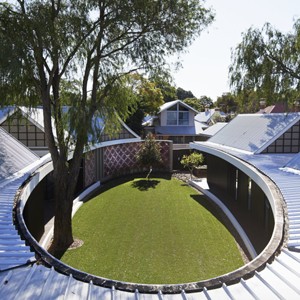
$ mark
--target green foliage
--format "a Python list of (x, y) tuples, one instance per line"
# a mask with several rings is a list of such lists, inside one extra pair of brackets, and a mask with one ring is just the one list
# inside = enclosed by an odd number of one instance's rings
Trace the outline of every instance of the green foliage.
[(215, 101), (215, 106), (220, 108), (220, 110), (226, 113), (229, 113), (236, 112), (238, 108), (238, 103), (236, 99), (236, 96), (230, 93), (226, 93), (219, 97), (218, 96), (216, 103)]
[(198, 167), (199, 167), (203, 164), (204, 158), (202, 154), (197, 152), (192, 152), (191, 154), (187, 155), (183, 155), (183, 156), (180, 162), (183, 166), (185, 168), (189, 169), (191, 176), (191, 180), (192, 178), (193, 170)]
[(242, 41), (236, 48), (232, 54), (232, 63), (230, 67), (230, 82), (232, 87), (238, 94), (243, 91), (248, 91), (246, 93), (257, 92), (257, 99), (263, 98), (267, 98), (267, 105), (287, 99), (292, 102), (299, 97), (300, 83), (300, 19), (295, 21), (293, 32), (284, 34), (274, 28), (269, 23), (265, 24), (262, 30), (251, 28), (243, 35)]
[(182, 88), (178, 87), (176, 91), (177, 99), (182, 100), (183, 100), (187, 98), (195, 98), (195, 97), (191, 91), (187, 91)]
[[(95, 116), (100, 116), (105, 122), (107, 131), (114, 133), (119, 116), (125, 120), (136, 104), (137, 99), (128, 81), (128, 74), (141, 70), (146, 73), (157, 72), (167, 69), (166, 57), (184, 51), (191, 43), (213, 20), (213, 15), (210, 10), (205, 8), (202, 1), (194, 0), (173, 1), (133, 0), (128, 1), (118, 0), (105, 1), (83, 0), (72, 1), (68, 0), (25, 0), (8, 3), (1, 1), (0, 6), (0, 78), (1, 104), (19, 105), (25, 102), (30, 106), (42, 105), (44, 110), (44, 119), (47, 143), (53, 161), (57, 200), (54, 235), (54, 243), (62, 248), (72, 243), (71, 228), (71, 208), (73, 196), (83, 154), (89, 136), (98, 134), (95, 124)], [(72, 105), (67, 118), (63, 112), (65, 103)], [(73, 160), (67, 163), (70, 149), (74, 151)], [(55, 125), (53, 128), (52, 117)], [(68, 230), (63, 230), (67, 226)]]
[(204, 109), (203, 108), (203, 107), (199, 99), (195, 98), (187, 98), (183, 100), (184, 103), (190, 106), (199, 112)]
[(243, 265), (240, 253), (233, 237), (220, 221), (221, 217), (206, 198), (190, 187), (175, 179), (152, 178), (153, 188), (142, 189), (138, 188), (144, 185), (148, 187), (149, 183), (142, 178), (137, 178), (126, 182), (114, 181), (106, 189), (104, 184), (101, 194), (84, 204), (73, 218), (74, 235), (85, 242), (83, 246), (77, 249), (67, 251), (62, 258), (63, 262), (77, 269), (96, 275), (121, 281), (154, 284), (193, 282), (208, 279), (234, 270)]
[(146, 137), (145, 141), (142, 143), (141, 147), (137, 153), (136, 156), (137, 161), (143, 166), (150, 168), (149, 169), (149, 174), (148, 172), (147, 178), (148, 178), (152, 170), (152, 166), (159, 165), (162, 161), (162, 159), (160, 149), (161, 149), (160, 145), (155, 139), (153, 134), (149, 133)]
[(202, 106), (202, 108), (203, 112), (206, 107), (212, 108), (213, 106), (213, 101), (210, 97), (206, 96), (201, 96), (199, 99), (200, 102)]
[(139, 74), (135, 73), (127, 76), (129, 80), (136, 98), (136, 105), (129, 108), (130, 113), (128, 119), (127, 117), (126, 123), (133, 131), (140, 135), (142, 135), (143, 128), (142, 123), (144, 118), (147, 114), (154, 115), (158, 112), (159, 108), (163, 103), (163, 95), (161, 91), (154, 82), (150, 81)]
[(167, 74), (163, 73), (158, 75), (157, 74), (150, 78), (151, 81), (155, 82), (156, 85), (160, 90), (162, 94), (164, 103), (165, 102), (168, 102), (173, 101), (177, 99), (176, 90), (175, 86), (172, 83), (170, 76)]

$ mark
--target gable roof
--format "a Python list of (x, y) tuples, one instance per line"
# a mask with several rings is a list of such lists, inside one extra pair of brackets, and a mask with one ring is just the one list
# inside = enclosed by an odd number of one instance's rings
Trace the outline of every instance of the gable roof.
[(10, 176), (26, 167), (40, 158), (32, 152), (25, 146), (6, 131), (0, 127), (0, 182)]
[[(2, 108), (0, 111), (0, 124), (4, 122), (8, 117), (18, 110), (20, 111), (22, 115), (35, 125), (37, 127), (44, 132), (45, 131), (44, 126), (44, 121), (43, 108), (41, 107), (30, 108), (24, 107), (10, 107), (8, 108)], [(104, 120), (100, 116), (95, 116), (92, 121), (92, 125), (96, 132), (101, 132), (104, 130), (105, 124)], [(137, 134), (130, 129), (120, 118), (118, 118), (122, 126), (131, 134), (132, 134), (134, 138), (141, 138)], [(72, 108), (68, 106), (64, 106), (62, 109), (63, 113), (66, 114)], [(91, 133), (88, 138), (88, 142), (92, 142), (93, 138)], [(52, 117), (52, 123), (53, 129), (54, 127), (54, 120)], [(56, 137), (56, 132), (54, 129), (54, 136)]]
[(228, 147), (234, 148), (252, 153), (260, 153), (268, 146), (287, 130), (300, 120), (300, 113), (291, 113), (289, 114), (242, 114), (235, 117), (232, 121), (213, 137), (209, 139), (209, 142)]
[(283, 113), (287, 111), (286, 106), (286, 104), (284, 103), (276, 103), (276, 104), (269, 106), (268, 106), (264, 108), (259, 110), (257, 113)]
[(159, 114), (160, 113), (163, 111), (164, 111), (178, 103), (183, 106), (197, 114), (199, 112), (192, 107), (180, 100), (176, 100), (168, 102), (167, 102), (160, 106)]

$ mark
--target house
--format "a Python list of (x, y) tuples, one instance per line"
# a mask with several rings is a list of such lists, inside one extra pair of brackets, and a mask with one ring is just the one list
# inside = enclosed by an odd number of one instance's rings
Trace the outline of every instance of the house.
[(192, 141), (196, 140), (199, 133), (203, 131), (207, 126), (203, 124), (196, 123), (194, 119), (198, 112), (193, 108), (186, 104), (180, 100), (176, 100), (169, 102), (165, 103), (161, 106), (157, 116), (147, 117), (143, 124), (145, 127), (145, 131), (154, 133), (157, 139), (168, 140), (172, 140), (174, 145), (174, 150), (184, 149), (188, 149), (188, 143)]
[(208, 126), (210, 126), (218, 122), (225, 122), (226, 120), (227, 115), (218, 108), (208, 109), (210, 108), (205, 108), (205, 111), (203, 112), (198, 113), (195, 117), (195, 121), (204, 124)]
[[(49, 153), (45, 135), (43, 111), (42, 107), (31, 108), (23, 107), (5, 107), (0, 110), (0, 126), (12, 135), (32, 151), (41, 157)], [(102, 119), (97, 116), (93, 121), (99, 134), (99, 136), (97, 140), (92, 141), (92, 136), (89, 136), (89, 142), (93, 143), (109, 141), (110, 140), (114, 140), (135, 138), (140, 139), (124, 122), (119, 119), (121, 126), (121, 130), (118, 135), (112, 137), (106, 134), (104, 129), (105, 125)], [(69, 107), (63, 107), (63, 113), (68, 113)], [(54, 125), (54, 120), (52, 120), (52, 121)]]
[(256, 113), (260, 114), (265, 113), (283, 113), (288, 111), (286, 103), (276, 103), (272, 105), (268, 106), (266, 106), (266, 102), (265, 100), (261, 100), (259, 103), (260, 105), (260, 110)]
[[(164, 104), (161, 106), (157, 116), (147, 116), (144, 120), (145, 131), (148, 132), (150, 131), (154, 133), (158, 139), (165, 139), (172, 140), (174, 144), (174, 150), (187, 149), (190, 142), (200, 140), (204, 133), (208, 128), (210, 126), (215, 124), (217, 119), (223, 120), (225, 121), (227, 115), (219, 110), (218, 108), (212, 109), (207, 109), (203, 112), (199, 112), (194, 109), (180, 100), (175, 100)], [(225, 124), (225, 122), (221, 122), (216, 128), (221, 128), (221, 123)]]

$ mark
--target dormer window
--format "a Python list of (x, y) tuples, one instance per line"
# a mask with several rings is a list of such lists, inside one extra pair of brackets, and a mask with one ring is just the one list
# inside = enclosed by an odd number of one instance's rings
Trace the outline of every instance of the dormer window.
[(189, 125), (189, 110), (185, 107), (178, 103), (174, 105), (167, 110), (167, 125), (172, 125), (176, 126), (181, 125)]

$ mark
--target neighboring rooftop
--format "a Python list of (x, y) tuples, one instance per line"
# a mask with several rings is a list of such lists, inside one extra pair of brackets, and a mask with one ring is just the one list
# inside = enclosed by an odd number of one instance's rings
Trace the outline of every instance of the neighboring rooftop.
[(222, 128), (228, 124), (229, 123), (223, 122), (219, 122), (209, 127), (202, 132), (201, 135), (209, 137), (211, 137), (218, 133)]
[(241, 114), (236, 117), (216, 135), (209, 139), (210, 143), (218, 144), (229, 147), (234, 148), (251, 153), (260, 153), (281, 135), (300, 120), (300, 113), (290, 113), (288, 114)]
[(0, 127), (0, 182), (10, 176), (22, 169), (26, 167), (40, 158), (25, 146), (20, 142)]
[(226, 118), (226, 114), (218, 109), (208, 109), (203, 112), (198, 113), (195, 117), (195, 120), (202, 123), (209, 123), (210, 121), (214, 116), (215, 115), (219, 115), (220, 117), (225, 119)]
[(160, 113), (163, 111), (166, 110), (171, 107), (178, 103), (183, 106), (190, 110), (195, 111), (193, 112), (198, 113), (198, 111), (192, 107), (180, 100), (176, 100), (168, 102), (167, 102), (160, 106), (159, 114)]

